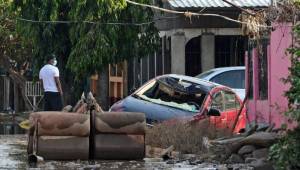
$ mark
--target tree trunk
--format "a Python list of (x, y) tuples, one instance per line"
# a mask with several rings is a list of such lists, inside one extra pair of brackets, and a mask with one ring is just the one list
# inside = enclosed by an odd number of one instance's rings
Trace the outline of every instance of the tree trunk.
[[(9, 69), (9, 76), (20, 90), (21, 94), (22, 97), (25, 103), (25, 108), (29, 110), (33, 109), (32, 108), (25, 95), (25, 89), (24, 91), (25, 87), (26, 79), (21, 75), (11, 69)], [(14, 96), (17, 97), (19, 96)]]

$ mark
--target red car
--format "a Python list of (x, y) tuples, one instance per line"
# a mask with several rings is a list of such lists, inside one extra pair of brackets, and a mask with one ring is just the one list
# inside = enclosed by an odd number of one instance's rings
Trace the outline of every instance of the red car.
[[(214, 124), (218, 128), (230, 128), (232, 127), (240, 109), (242, 102), (235, 92), (228, 87), (204, 80), (192, 77), (173, 74), (159, 76), (151, 80), (144, 85), (132, 94), (124, 99), (116, 103), (111, 107), (110, 111), (141, 112), (145, 113), (147, 121), (147, 123), (151, 124), (155, 122), (169, 121), (173, 119), (187, 119), (191, 121), (196, 121), (209, 118), (210, 122)], [(245, 128), (246, 122), (245, 110), (243, 110), (240, 116), (234, 132), (238, 132)]]

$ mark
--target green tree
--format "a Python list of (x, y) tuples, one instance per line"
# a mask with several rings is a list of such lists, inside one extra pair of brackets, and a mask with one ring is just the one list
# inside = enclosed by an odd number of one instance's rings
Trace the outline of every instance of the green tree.
[[(62, 72), (65, 84), (75, 84), (74, 79), (81, 80), (98, 71), (100, 71), (110, 63), (114, 63), (134, 57), (143, 57), (148, 55), (155, 50), (158, 38), (158, 32), (153, 23), (147, 25), (117, 24), (108, 24), (111, 23), (138, 23), (147, 22), (153, 19), (153, 12), (149, 9), (133, 6), (127, 6), (125, 0), (80, 0), (76, 1), (72, 0), (16, 0), (13, 4), (14, 11), (17, 11), (17, 31), (29, 41), (33, 45), (34, 69), (36, 74), (45, 61), (45, 56), (52, 53), (57, 54), (59, 63), (58, 66)], [(41, 21), (67, 21), (66, 23), (48, 22)], [(145, 3), (149, 3), (150, 0), (139, 0), (139, 2)], [(33, 20), (42, 22), (34, 22), (24, 21), (23, 19)]]
[(288, 97), (289, 103), (289, 110), (286, 114), (294, 120), (298, 122), (300, 122), (300, 44), (299, 46), (300, 40), (300, 24), (299, 24), (294, 27), (294, 31), (295, 41), (292, 48), (288, 49), (288, 53), (292, 54), (291, 59), (291, 66), (289, 69), (290, 73), (288, 77), (285, 81), (285, 82), (290, 84), (291, 85), (290, 89), (286, 92), (286, 96)]
[[(24, 73), (28, 70), (32, 52), (31, 43), (26, 41), (25, 39), (16, 32), (16, 19), (15, 21), (16, 13), (10, 10), (10, 8), (12, 1), (4, 0), (0, 0), (0, 69), (8, 73), (8, 75), (13, 82), (19, 89), (20, 94), (24, 101), (27, 109), (31, 109), (30, 105), (26, 99), (24, 92), (25, 82)], [(14, 108), (16, 111), (20, 108)]]
[[(16, 29), (15, 13), (11, 12), (9, 9), (11, 2), (6, 0), (0, 0), (0, 67), (4, 68), (7, 70), (11, 69), (15, 69), (15, 71), (19, 71), (20, 67), (14, 67), (21, 65), (25, 62), (29, 60), (31, 53), (31, 47), (30, 43), (23, 44), (25, 43), (24, 39), (22, 39), (22, 37), (17, 34)], [(16, 65), (11, 65), (13, 60)]]

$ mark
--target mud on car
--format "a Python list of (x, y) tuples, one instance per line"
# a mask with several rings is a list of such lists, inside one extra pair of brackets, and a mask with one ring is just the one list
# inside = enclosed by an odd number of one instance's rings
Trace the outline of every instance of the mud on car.
[[(230, 128), (232, 127), (237, 116), (242, 102), (235, 92), (228, 87), (204, 80), (187, 76), (172, 74), (167, 75), (159, 76), (151, 80), (127, 97), (115, 103), (110, 109), (110, 111), (137, 112), (141, 112), (145, 113), (147, 122), (149, 124), (166, 121), (174, 119), (183, 119), (191, 121), (198, 121), (206, 118), (218, 128)], [(238, 119), (238, 122), (234, 131), (237, 132), (245, 128), (246, 123), (245, 110), (243, 110)]]

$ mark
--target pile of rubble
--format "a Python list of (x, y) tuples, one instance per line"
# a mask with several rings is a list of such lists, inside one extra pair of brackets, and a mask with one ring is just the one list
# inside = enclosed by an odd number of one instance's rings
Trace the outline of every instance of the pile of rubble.
[(269, 128), (264, 131), (255, 131), (256, 127), (255, 127), (247, 133), (238, 136), (227, 138), (212, 140), (205, 139), (205, 146), (208, 150), (208, 152), (212, 155), (214, 160), (218, 160), (221, 162), (230, 164), (243, 163), (248, 164), (256, 169), (273, 169), (272, 164), (268, 160), (269, 151), (269, 147), (275, 143), (280, 137), (279, 134), (271, 131), (271, 128)]
[(83, 92), (81, 98), (74, 107), (70, 105), (65, 106), (62, 111), (65, 112), (72, 112), (85, 114), (89, 114), (90, 109), (91, 110), (96, 110), (94, 111), (103, 113), (103, 111), (99, 104), (98, 104), (96, 100), (92, 94), (90, 91), (86, 98)]

